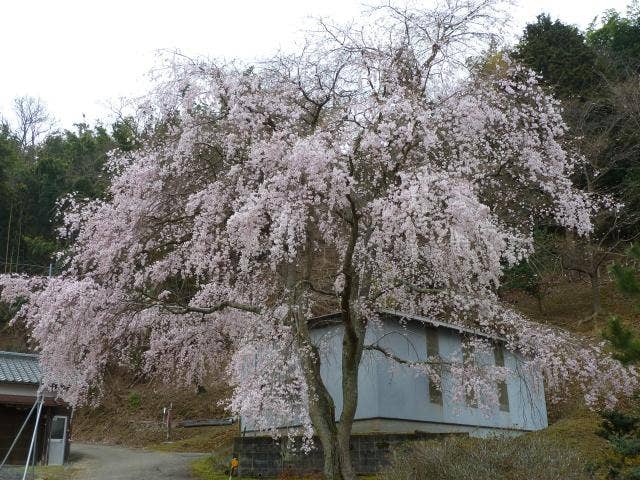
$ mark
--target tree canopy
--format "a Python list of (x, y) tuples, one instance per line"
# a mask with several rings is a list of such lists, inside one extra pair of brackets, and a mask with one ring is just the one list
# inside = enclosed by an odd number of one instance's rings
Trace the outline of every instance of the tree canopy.
[(584, 35), (574, 26), (565, 24), (558, 20), (553, 21), (548, 14), (542, 14), (537, 17), (537, 21), (526, 26), (519, 43), (515, 49), (515, 57), (541, 75), (545, 82), (553, 86), (555, 93), (562, 98), (575, 97), (583, 97), (592, 94), (600, 89), (603, 82), (601, 69), (596, 52), (586, 44)]
[(80, 198), (93, 199), (103, 197), (109, 182), (108, 173), (104, 169), (109, 152), (118, 147), (128, 151), (135, 148), (136, 135), (128, 121), (124, 120), (113, 125), (111, 134), (106, 127), (99, 125), (92, 127), (83, 123), (76, 124), (74, 130), (51, 131), (37, 143), (23, 143), (20, 132), (13, 129), (6, 123), (0, 125), (0, 194), (4, 200), (0, 204), (0, 268), (2, 272), (47, 273), (50, 264), (56, 264), (54, 254), (65, 246), (58, 238), (57, 229), (60, 225), (57, 216), (59, 200), (70, 193)]

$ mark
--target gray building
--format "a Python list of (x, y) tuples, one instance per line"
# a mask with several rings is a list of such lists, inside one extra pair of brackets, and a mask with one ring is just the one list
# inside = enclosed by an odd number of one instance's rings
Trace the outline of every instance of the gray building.
[[(386, 310), (382, 315), (380, 324), (368, 329), (365, 344), (375, 344), (399, 358), (411, 362), (418, 362), (437, 356), (444, 360), (461, 361), (462, 343), (471, 337), (481, 337), (493, 344), (494, 354), (485, 361), (520, 373), (496, 384), (500, 405), (491, 411), (479, 408), (475, 400), (453, 403), (451, 393), (457, 380), (446, 368), (442, 372), (442, 386), (438, 389), (425, 374), (418, 374), (414, 368), (394, 362), (376, 351), (364, 351), (359, 374), (359, 400), (354, 425), (354, 433), (383, 433), (404, 434), (417, 432), (430, 433), (467, 433), (472, 436), (485, 436), (491, 434), (513, 434), (545, 428), (548, 424), (543, 381), (540, 374), (524, 373), (522, 356), (506, 350), (502, 339), (485, 335), (477, 331), (421, 316)], [(321, 372), (324, 381), (335, 402), (338, 417), (342, 408), (341, 371), (341, 353), (342, 331), (339, 314), (311, 319), (312, 334), (322, 353)], [(243, 418), (243, 429), (247, 435), (258, 435), (250, 418)], [(300, 424), (299, 419), (292, 419), (282, 428), (290, 428)]]
[[(38, 355), (21, 353), (0, 351), (0, 463), (6, 456), (8, 464), (25, 465), (34, 431), (36, 429), (35, 444), (36, 464), (61, 465), (67, 460), (69, 449), (70, 420), (71, 410), (67, 405), (59, 400), (50, 392), (39, 392), (42, 375)], [(40, 409), (39, 419), (36, 428), (36, 420)], [(22, 427), (22, 433), (18, 435)], [(13, 449), (9, 450), (13, 443)]]
[[(388, 358), (378, 351), (368, 349), (364, 352), (359, 374), (359, 395), (351, 445), (354, 467), (359, 474), (372, 474), (386, 465), (389, 453), (395, 445), (409, 441), (454, 434), (475, 436), (514, 435), (544, 428), (548, 425), (543, 380), (539, 372), (525, 372), (523, 359), (519, 354), (507, 351), (501, 338), (484, 335), (480, 332), (421, 316), (392, 311), (383, 311), (379, 322), (368, 329), (365, 344), (378, 346), (406, 362), (418, 362), (434, 357), (459, 363), (464, 354), (463, 343), (478, 337), (483, 338), (493, 352), (478, 360), (485, 365), (503, 366), (516, 373), (504, 381), (497, 381), (495, 387), (499, 402), (492, 410), (478, 408), (477, 399), (469, 398), (454, 403), (451, 393), (459, 380), (452, 371), (442, 370), (442, 385), (436, 385), (423, 373)], [(252, 418), (241, 418), (242, 436), (235, 440), (235, 449), (240, 455), (241, 474), (272, 476), (288, 470), (298, 473), (321, 471), (322, 457), (319, 449), (309, 455), (301, 455), (289, 447), (290, 440), (285, 437), (277, 442), (255, 428)], [(336, 421), (342, 409), (341, 366), (342, 327), (339, 313), (310, 319), (311, 335), (321, 351), (321, 375), (336, 404)], [(281, 424), (283, 432), (301, 425), (300, 419), (291, 418)]]

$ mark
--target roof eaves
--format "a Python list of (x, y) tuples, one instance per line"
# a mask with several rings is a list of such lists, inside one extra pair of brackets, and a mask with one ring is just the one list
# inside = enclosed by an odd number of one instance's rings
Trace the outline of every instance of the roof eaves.
[(39, 362), (39, 355), (15, 352), (0, 351), (0, 383), (10, 384), (33, 385), (40, 385), (42, 374)]
[[(488, 334), (478, 330), (450, 323), (437, 320), (424, 316), (388, 309), (378, 311), (380, 314), (392, 316), (397, 318), (431, 324), (436, 327), (444, 328), (450, 330), (490, 339), (502, 342), (506, 342), (505, 338), (496, 335)], [(338, 312), (311, 318), (308, 322), (310, 328), (319, 328), (324, 326), (338, 323), (342, 315), (340, 312)]]
[(436, 327), (446, 328), (447, 329), (457, 331), (461, 333), (467, 333), (475, 336), (487, 338), (503, 342), (507, 340), (503, 337), (485, 333), (479, 330), (474, 329), (450, 323), (437, 320), (424, 316), (391, 310), (385, 310), (380, 311), (379, 313), (390, 315), (404, 319), (418, 321), (424, 323), (428, 323)]

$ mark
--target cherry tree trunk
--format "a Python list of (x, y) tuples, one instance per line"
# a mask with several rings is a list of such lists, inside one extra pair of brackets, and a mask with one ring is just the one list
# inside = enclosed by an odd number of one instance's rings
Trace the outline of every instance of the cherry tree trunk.
[(345, 480), (355, 479), (356, 477), (351, 458), (350, 447), (350, 442), (353, 424), (358, 402), (358, 374), (362, 356), (364, 337), (364, 328), (354, 327), (350, 334), (346, 330), (343, 338), (342, 361), (342, 386), (343, 406), (339, 422), (337, 427), (338, 431), (337, 445), (342, 469), (342, 475)]
[(310, 391), (316, 391), (315, 395), (311, 394), (309, 400), (309, 412), (315, 433), (319, 440), (323, 450), (324, 468), (323, 467), (324, 477), (328, 480), (351, 480), (355, 477), (345, 477), (343, 473), (344, 469), (344, 453), (339, 443), (338, 428), (335, 421), (335, 407), (332, 399), (321, 379), (319, 375), (306, 375), (308, 383), (311, 376), (313, 381), (309, 383)]
[(601, 309), (601, 281), (599, 273), (599, 267), (589, 274), (591, 286), (592, 308), (592, 315), (596, 316), (600, 313)]
[(351, 335), (345, 331), (342, 348), (342, 391), (343, 403), (339, 421), (337, 425), (333, 420), (335, 416), (335, 410), (325, 412), (323, 419), (330, 420), (331, 426), (327, 425), (327, 430), (331, 431), (331, 435), (318, 435), (323, 448), (325, 464), (324, 468), (325, 476), (328, 480), (354, 480), (356, 476), (351, 457), (350, 443), (353, 424), (358, 402), (358, 375), (362, 355), (364, 335), (364, 331), (358, 331), (354, 337), (353, 330)]
[(303, 371), (309, 390), (309, 412), (313, 427), (323, 449), (324, 461), (324, 475), (327, 480), (355, 480), (356, 476), (352, 463), (350, 451), (350, 441), (353, 423), (358, 401), (358, 373), (363, 350), (364, 328), (355, 335), (352, 329), (351, 335), (345, 331), (342, 348), (342, 382), (343, 404), (339, 422), (335, 421), (335, 404), (322, 379), (320, 373), (319, 352), (313, 347), (309, 350), (311, 354), (302, 356)]

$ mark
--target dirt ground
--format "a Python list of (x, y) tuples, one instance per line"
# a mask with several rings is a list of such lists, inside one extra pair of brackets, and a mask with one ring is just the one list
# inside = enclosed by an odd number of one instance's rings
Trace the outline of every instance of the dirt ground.
[[(74, 442), (71, 446), (70, 458), (68, 464), (63, 467), (38, 467), (35, 478), (39, 479), (74, 480), (189, 480), (193, 478), (190, 465), (193, 460), (204, 455), (200, 453), (182, 453), (164, 452), (96, 444), (83, 444)], [(23, 467), (7, 467), (0, 470), (0, 480), (21, 480), (23, 472)], [(29, 471), (27, 478), (32, 479), (32, 472)]]
[(189, 480), (193, 478), (190, 469), (190, 462), (203, 454), (183, 453), (170, 453), (103, 445), (81, 444), (73, 443), (71, 447), (71, 464), (80, 470), (79, 478), (86, 480)]

